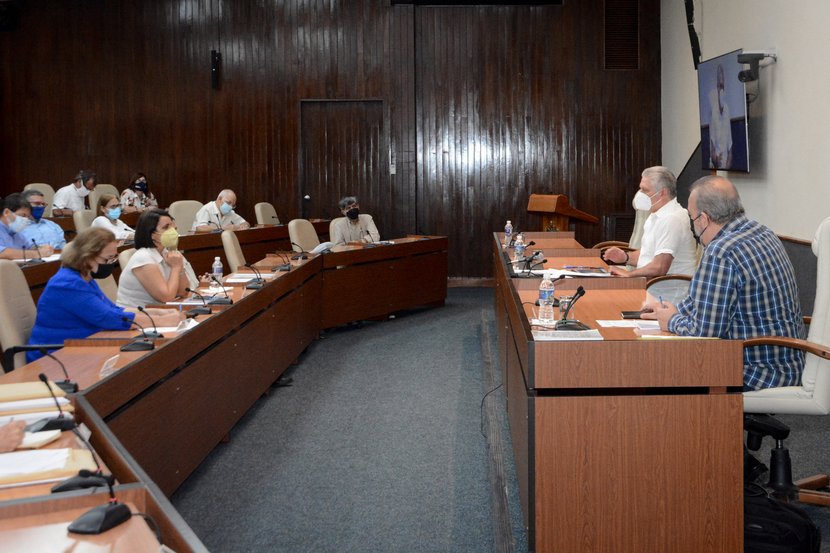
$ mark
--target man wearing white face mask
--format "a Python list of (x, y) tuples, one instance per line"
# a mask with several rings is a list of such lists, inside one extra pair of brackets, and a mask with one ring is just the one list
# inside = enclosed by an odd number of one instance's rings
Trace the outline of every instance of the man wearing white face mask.
[(73, 211), (80, 211), (85, 209), (85, 199), (94, 188), (96, 176), (94, 172), (83, 170), (78, 173), (73, 182), (57, 190), (53, 198), (53, 207), (52, 212), (53, 216), (72, 216)]
[(38, 246), (37, 251), (33, 249), (33, 244), (25, 238), (22, 232), (31, 222), (31, 206), (19, 192), (10, 195), (0, 202), (0, 259), (30, 259), (53, 254), (53, 249), (49, 245)]
[(635, 209), (652, 212), (645, 223), (640, 251), (627, 252), (615, 247), (606, 250), (604, 257), (607, 261), (635, 265), (636, 269), (629, 271), (621, 267), (610, 267), (611, 274), (624, 277), (642, 277), (651, 278), (668, 274), (693, 274), (696, 268), (696, 245), (689, 226), (687, 210), (678, 203), (676, 197), (676, 178), (666, 167), (656, 166), (643, 171), (638, 191), (633, 202)]
[(250, 228), (248, 222), (234, 211), (237, 200), (236, 195), (231, 189), (225, 189), (220, 192), (216, 201), (205, 204), (197, 213), (194, 220), (192, 228), (193, 232), (206, 232), (226, 230), (242, 230)]

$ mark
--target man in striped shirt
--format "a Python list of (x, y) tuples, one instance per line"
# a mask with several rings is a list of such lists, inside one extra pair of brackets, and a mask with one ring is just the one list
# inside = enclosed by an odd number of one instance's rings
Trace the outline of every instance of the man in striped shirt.
[[(760, 336), (780, 336), (804, 338), (806, 334), (802, 319), (793, 267), (780, 240), (769, 228), (746, 218), (738, 192), (729, 180), (718, 176), (707, 176), (696, 181), (691, 188), (688, 211), (693, 234), (705, 248), (700, 264), (690, 284), (689, 295), (677, 305), (658, 302), (648, 304), (643, 318), (658, 319), (661, 328), (681, 336), (714, 337), (739, 340)], [(800, 384), (804, 361), (803, 352), (777, 346), (761, 346), (744, 350), (744, 390), (751, 390)]]

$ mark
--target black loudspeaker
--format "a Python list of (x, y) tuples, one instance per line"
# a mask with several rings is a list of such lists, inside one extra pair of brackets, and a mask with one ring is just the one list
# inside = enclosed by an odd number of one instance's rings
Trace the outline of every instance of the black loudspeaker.
[(221, 64), (221, 54), (215, 50), (211, 50), (211, 85), (214, 90), (220, 90)]
[(20, 8), (17, 0), (0, 0), (0, 32), (16, 31), (19, 27), (20, 13)]

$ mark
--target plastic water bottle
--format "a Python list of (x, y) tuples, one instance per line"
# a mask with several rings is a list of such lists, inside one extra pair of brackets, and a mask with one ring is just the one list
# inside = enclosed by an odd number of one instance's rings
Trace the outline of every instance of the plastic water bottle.
[(223, 280), (223, 266), (220, 257), (216, 256), (214, 260), (211, 272), (214, 278), (211, 283), (211, 287), (220, 287)]
[(514, 244), (515, 254), (515, 259), (520, 260), (524, 257), (525, 253), (526, 246), (523, 239), (523, 236), (520, 232), (516, 237)]
[(512, 237), (513, 227), (511, 221), (507, 220), (504, 230), (505, 235), (504, 242), (504, 246), (505, 248), (509, 247)]
[(555, 321), (555, 316), (553, 304), (554, 302), (554, 284), (551, 278), (551, 274), (546, 271), (539, 287), (539, 304), (538, 319), (544, 323), (551, 323)]

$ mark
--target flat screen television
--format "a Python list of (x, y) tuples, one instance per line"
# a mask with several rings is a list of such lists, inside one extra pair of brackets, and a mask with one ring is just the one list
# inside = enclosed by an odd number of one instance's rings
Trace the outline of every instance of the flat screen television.
[(698, 67), (699, 110), (700, 115), (702, 168), (749, 172), (748, 117), (745, 84), (738, 79), (738, 74), (744, 67), (736, 60), (741, 49), (701, 62)]

